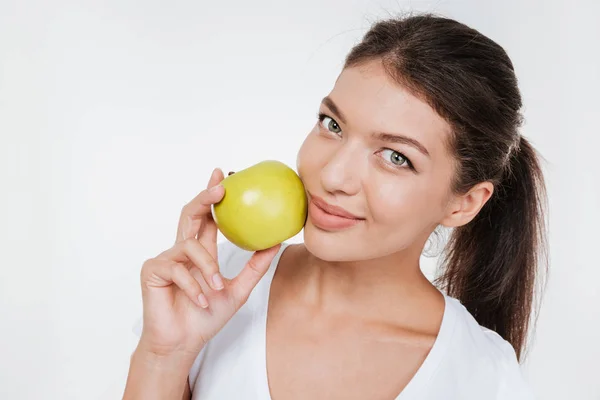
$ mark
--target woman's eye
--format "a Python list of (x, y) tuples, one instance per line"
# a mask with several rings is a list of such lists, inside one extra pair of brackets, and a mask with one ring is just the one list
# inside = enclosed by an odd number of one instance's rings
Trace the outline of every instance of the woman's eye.
[(389, 149), (385, 149), (381, 151), (381, 156), (387, 161), (388, 161), (397, 166), (401, 166), (405, 164), (412, 167), (409, 160), (402, 154), (396, 151)]
[(341, 134), (341, 129), (336, 121), (332, 119), (332, 118), (322, 114), (318, 117), (321, 123), (325, 128), (333, 133), (337, 134)]

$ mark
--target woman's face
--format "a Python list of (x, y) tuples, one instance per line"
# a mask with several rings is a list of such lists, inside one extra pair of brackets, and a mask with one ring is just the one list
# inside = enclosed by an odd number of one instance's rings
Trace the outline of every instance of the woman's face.
[[(298, 155), (297, 168), (306, 188), (310, 203), (309, 214), (304, 231), (304, 241), (309, 251), (319, 258), (329, 261), (351, 261), (371, 259), (407, 250), (420, 253), (429, 235), (446, 216), (451, 195), (450, 185), (454, 169), (453, 161), (446, 146), (450, 132), (450, 125), (428, 105), (391, 80), (379, 62), (373, 62), (361, 67), (347, 69), (342, 72), (333, 89), (320, 106), (321, 117), (302, 145)], [(340, 207), (357, 218), (345, 218), (331, 214), (344, 214), (344, 210), (328, 208), (328, 205)]]

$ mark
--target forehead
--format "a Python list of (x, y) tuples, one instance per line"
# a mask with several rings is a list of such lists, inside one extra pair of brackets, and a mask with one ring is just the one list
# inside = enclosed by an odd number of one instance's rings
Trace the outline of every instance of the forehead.
[(444, 144), (450, 132), (450, 126), (435, 110), (424, 101), (413, 95), (406, 89), (394, 81), (387, 73), (380, 62), (372, 62), (368, 64), (343, 70), (329, 96), (336, 104), (347, 120), (347, 128), (357, 132), (381, 132), (401, 134), (417, 139), (431, 152), (444, 151)]

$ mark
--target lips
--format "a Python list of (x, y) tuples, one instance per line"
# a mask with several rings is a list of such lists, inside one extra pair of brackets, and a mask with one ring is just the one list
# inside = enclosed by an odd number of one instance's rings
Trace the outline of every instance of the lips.
[(338, 206), (331, 205), (321, 198), (317, 196), (311, 196), (311, 200), (315, 203), (316, 206), (320, 208), (324, 211), (335, 216), (352, 219), (356, 219), (360, 220), (364, 218), (362, 218), (355, 215), (349, 212), (343, 208)]
[(319, 229), (330, 231), (346, 229), (355, 225), (364, 220), (364, 218), (359, 217), (342, 208), (342, 207), (331, 205), (321, 198), (314, 196), (310, 196), (310, 201), (308, 211), (309, 217), (312, 223)]

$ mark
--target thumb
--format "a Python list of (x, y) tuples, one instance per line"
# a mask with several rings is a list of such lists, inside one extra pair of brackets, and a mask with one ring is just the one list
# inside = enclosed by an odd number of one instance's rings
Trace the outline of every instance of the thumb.
[(244, 304), (251, 292), (268, 270), (271, 263), (281, 247), (281, 243), (264, 250), (256, 251), (240, 272), (231, 282), (230, 290), (239, 308), (243, 304)]

